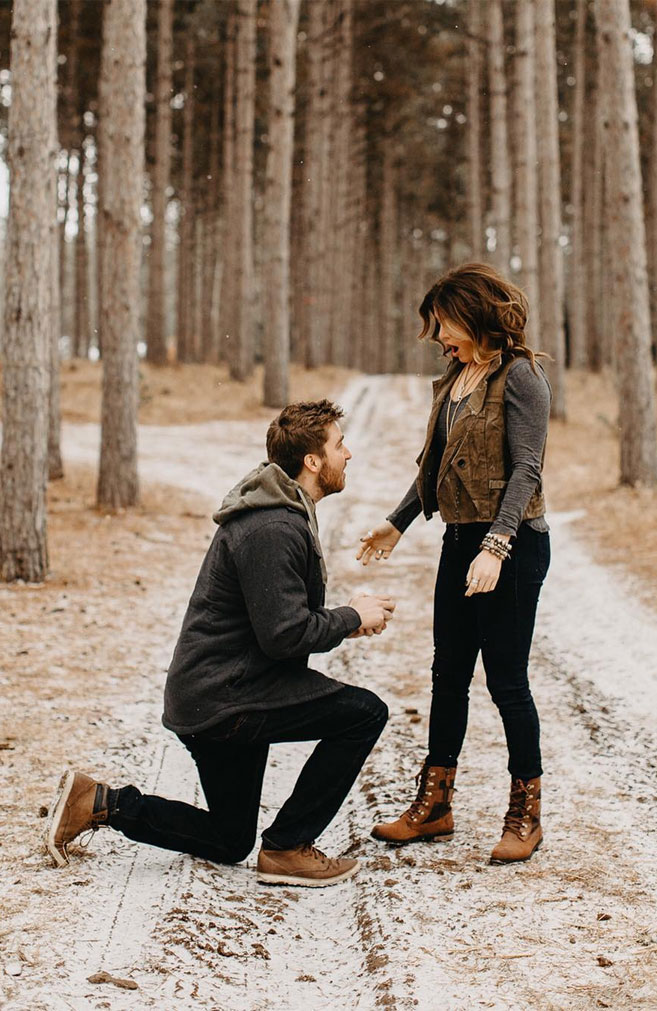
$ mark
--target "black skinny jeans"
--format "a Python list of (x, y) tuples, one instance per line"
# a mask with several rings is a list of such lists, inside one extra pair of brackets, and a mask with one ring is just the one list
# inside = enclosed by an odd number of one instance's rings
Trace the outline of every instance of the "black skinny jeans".
[(538, 716), (528, 682), (527, 667), (540, 589), (549, 567), (550, 549), (549, 535), (521, 524), (510, 557), (502, 563), (499, 581), (492, 592), (465, 597), (466, 573), (490, 524), (473, 523), (448, 526), (445, 533), (435, 589), (433, 687), (429, 737), (429, 763), (435, 766), (456, 766), (466, 732), (470, 686), (477, 657), (481, 650), (488, 690), (501, 715), (509, 753), (508, 769), (512, 777), (527, 780), (541, 775), (540, 731)]
[(388, 711), (384, 702), (367, 689), (347, 686), (321, 698), (276, 709), (241, 713), (197, 734), (180, 736), (196, 763), (209, 810), (143, 793), (131, 785), (118, 790), (109, 818), (110, 825), (133, 840), (194, 855), (219, 863), (235, 863), (246, 858), (255, 842), (262, 785), (270, 743), (311, 740), (320, 741), (303, 767), (292, 793), (262, 836), (264, 848), (287, 849), (315, 840), (336, 815), (387, 721)]

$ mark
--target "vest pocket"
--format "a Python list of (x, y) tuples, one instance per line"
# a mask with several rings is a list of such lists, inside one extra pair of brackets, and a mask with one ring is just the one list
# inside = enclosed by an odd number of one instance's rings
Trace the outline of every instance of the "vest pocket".
[(501, 490), (507, 487), (508, 481), (503, 479), (489, 479), (489, 490)]

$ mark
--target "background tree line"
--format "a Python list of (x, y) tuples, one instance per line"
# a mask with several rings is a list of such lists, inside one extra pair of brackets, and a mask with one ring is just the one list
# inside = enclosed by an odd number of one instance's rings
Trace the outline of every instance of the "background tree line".
[(2, 502), (0, 506), (0, 562), (3, 578), (41, 579), (47, 566), (45, 490), (47, 477), (60, 476), (58, 374), (61, 355), (102, 357), (103, 393), (98, 503), (108, 509), (132, 505), (138, 500), (137, 450), (138, 352), (152, 362), (224, 362), (235, 380), (247, 380), (257, 361), (264, 361), (264, 402), (274, 407), (286, 403), (289, 359), (313, 368), (328, 363), (374, 372), (430, 372), (436, 359), (415, 338), (418, 302), (438, 272), (469, 258), (488, 259), (523, 285), (531, 301), (530, 341), (548, 354), (555, 417), (566, 415), (564, 369), (616, 367), (621, 395), (621, 480), (630, 483), (657, 481), (653, 361), (657, 340), (657, 88), (654, 3), (621, 0), (105, 0), (17, 0), (0, 4), (0, 146), (11, 175), (10, 210), (3, 245), (4, 277)]

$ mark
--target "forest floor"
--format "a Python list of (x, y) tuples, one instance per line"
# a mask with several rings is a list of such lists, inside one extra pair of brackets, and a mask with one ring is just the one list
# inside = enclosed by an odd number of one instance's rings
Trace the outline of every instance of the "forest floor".
[[(431, 651), (431, 599), (441, 533), (439, 521), (414, 523), (388, 563), (361, 569), (354, 559), (359, 536), (392, 507), (411, 481), (431, 390), (425, 378), (295, 373), (292, 396), (337, 396), (347, 410), (345, 437), (352, 453), (345, 492), (320, 504), (319, 516), (330, 576), (330, 604), (344, 603), (357, 588), (391, 592), (399, 601), (395, 618), (383, 637), (347, 642), (317, 663), (333, 676), (375, 689), (390, 705), (390, 722), (343, 809), (321, 839), (322, 849), (357, 854), (363, 867), (352, 880), (322, 891), (260, 886), (255, 882), (255, 850), (244, 864), (229, 868), (138, 845), (109, 830), (98, 831), (87, 848), (73, 847), (70, 866), (55, 870), (42, 851), (44, 817), (62, 770), (70, 765), (117, 785), (127, 783), (200, 803), (193, 765), (181, 745), (160, 726), (162, 683), (191, 588), (214, 527), (209, 515), (232, 484), (263, 457), (264, 431), (273, 412), (258, 407), (255, 384), (238, 395), (217, 370), (212, 380), (182, 369), (143, 375), (151, 396), (139, 435), (143, 506), (114, 516), (93, 509), (97, 435), (97, 370), (84, 366), (63, 389), (65, 478), (49, 491), (50, 576), (44, 584), (0, 587), (2, 623), (0, 764), (2, 897), (0, 901), (0, 1005), (8, 1011), (188, 1011), (419, 1009), (423, 1011), (636, 1009), (657, 1007), (657, 756), (654, 716), (657, 706), (657, 501), (653, 492), (616, 490), (616, 405), (608, 378), (570, 377), (570, 420), (552, 425), (546, 478), (554, 557), (540, 604), (532, 661), (532, 683), (543, 725), (545, 844), (530, 862), (514, 867), (490, 867), (487, 858), (501, 828), (508, 788), (501, 724), (478, 671), (455, 799), (456, 834), (451, 842), (390, 850), (368, 837), (372, 822), (396, 814), (411, 796), (426, 737)], [(273, 747), (263, 794), (263, 823), (282, 804), (311, 745)]]

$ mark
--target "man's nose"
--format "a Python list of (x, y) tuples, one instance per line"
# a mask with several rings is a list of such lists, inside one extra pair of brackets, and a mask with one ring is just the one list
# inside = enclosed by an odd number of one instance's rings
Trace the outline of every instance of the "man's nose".
[(348, 460), (352, 458), (352, 453), (345, 445), (344, 450), (345, 459)]

